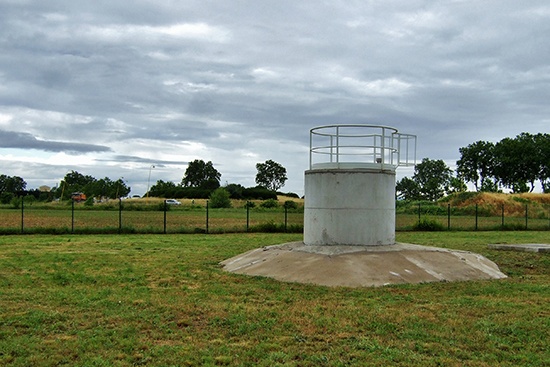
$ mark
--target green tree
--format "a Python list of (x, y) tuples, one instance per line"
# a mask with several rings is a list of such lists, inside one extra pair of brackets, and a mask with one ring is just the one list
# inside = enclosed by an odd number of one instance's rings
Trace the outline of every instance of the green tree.
[(286, 169), (280, 164), (272, 160), (268, 160), (264, 163), (256, 163), (257, 174), (255, 180), (256, 183), (261, 186), (273, 191), (278, 191), (282, 187), (283, 187), (287, 179), (286, 173)]
[(451, 177), (449, 189), (447, 193), (453, 193), (466, 192), (467, 190), (467, 186), (466, 184), (461, 178), (457, 177)]
[(6, 193), (16, 195), (20, 195), (26, 188), (27, 183), (20, 177), (16, 176), (8, 176), (3, 173), (0, 177), (0, 195)]
[(515, 192), (525, 192), (530, 190), (527, 185), (529, 182), (531, 192), (534, 188), (534, 184), (539, 175), (541, 165), (540, 159), (537, 155), (537, 151), (533, 134), (523, 133), (514, 138), (504, 138), (495, 145), (495, 164), (494, 168), (495, 176), (502, 186), (510, 188)]
[(543, 189), (544, 193), (550, 193), (550, 134), (539, 133), (534, 137), (537, 155), (540, 159), (540, 164), (538, 178)]
[(96, 184), (97, 180), (93, 177), (88, 175), (84, 175), (78, 172), (73, 170), (65, 175), (64, 179), (60, 183), (59, 187), (57, 189), (57, 196), (63, 199), (69, 199), (72, 192), (82, 192), (88, 196), (93, 196), (95, 191), (94, 185)]
[(218, 188), (212, 192), (209, 198), (209, 203), (210, 207), (215, 208), (230, 208), (231, 206), (230, 194), (225, 188), (221, 187)]
[(245, 189), (246, 188), (239, 184), (230, 184), (225, 186), (225, 189), (230, 193), (230, 197), (233, 199), (242, 199), (243, 197), (243, 193)]
[(405, 177), (396, 183), (396, 195), (398, 199), (403, 200), (420, 200), (420, 188), (418, 184), (410, 178)]
[(182, 180), (182, 185), (186, 187), (194, 187), (213, 190), (220, 187), (220, 181), (221, 175), (214, 167), (212, 162), (210, 161), (206, 163), (202, 160), (195, 160), (189, 163)]
[(173, 197), (176, 189), (176, 184), (170, 181), (168, 181), (158, 180), (150, 189), (148, 194), (148, 196), (146, 192), (145, 196), (156, 197), (165, 197), (163, 198)]
[(494, 143), (483, 141), (478, 141), (460, 149), (459, 150), (461, 157), (457, 162), (457, 175), (466, 181), (474, 184), (476, 191), (480, 191), (482, 187), (485, 187), (485, 181), (493, 177), (494, 157)]
[(412, 179), (418, 184), (420, 191), (420, 197), (425, 200), (435, 201), (441, 198), (449, 191), (452, 174), (451, 169), (447, 166), (443, 160), (431, 160), (425, 157), (420, 164), (415, 165), (415, 172)]
[(115, 198), (126, 197), (131, 191), (131, 189), (124, 180), (123, 178), (119, 178), (119, 179), (113, 182), (112, 183), (109, 190), (109, 197), (111, 198)]

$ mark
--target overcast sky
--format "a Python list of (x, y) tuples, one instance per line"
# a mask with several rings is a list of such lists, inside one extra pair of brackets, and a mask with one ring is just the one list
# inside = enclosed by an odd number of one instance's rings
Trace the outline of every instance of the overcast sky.
[(189, 161), (196, 159), (213, 162), (222, 175), (222, 182), (255, 186), (256, 163), (272, 159), (286, 167), (289, 179), (283, 190), (303, 194), (303, 175), (308, 166), (309, 128), (329, 124), (378, 124), (396, 127), (400, 132), (418, 135), (418, 158), (444, 159), (453, 169), (461, 148), (478, 140), (495, 141), (524, 132), (550, 134), (550, 3), (546, 0), (424, 1), (420, 0), (340, 1), (191, 1), (118, 1), (114, 0), (62, 1), (0, 0), (0, 174), (22, 177), (31, 189), (42, 185), (55, 186), (71, 169), (98, 178), (124, 179), (135, 194), (140, 195), (157, 180), (180, 182)]

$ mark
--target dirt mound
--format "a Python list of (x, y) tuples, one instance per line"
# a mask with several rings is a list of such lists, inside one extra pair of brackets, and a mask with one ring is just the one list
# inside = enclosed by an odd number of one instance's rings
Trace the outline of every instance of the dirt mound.
[(486, 213), (492, 215), (497, 216), (501, 215), (503, 208), (505, 216), (519, 216), (524, 215), (527, 204), (531, 213), (541, 212), (546, 213), (550, 208), (550, 194), (534, 193), (513, 194), (482, 192), (477, 193), (473, 192), (466, 192), (451, 195), (443, 200), (442, 203), (450, 203), (453, 208), (465, 209), (477, 206)]

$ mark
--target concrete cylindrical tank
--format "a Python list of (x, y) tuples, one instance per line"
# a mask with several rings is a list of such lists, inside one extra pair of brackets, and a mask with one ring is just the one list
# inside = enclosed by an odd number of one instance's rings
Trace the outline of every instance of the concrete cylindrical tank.
[[(387, 245), (395, 244), (395, 168), (405, 162), (400, 155), (400, 147), (403, 137), (410, 139), (411, 135), (398, 134), (396, 129), (382, 126), (362, 125), (331, 125), (312, 129), (310, 135), (310, 169), (305, 172), (304, 244), (309, 245)], [(313, 158), (316, 153), (322, 156), (321, 162), (314, 162)], [(320, 138), (322, 142), (314, 142), (315, 138)]]

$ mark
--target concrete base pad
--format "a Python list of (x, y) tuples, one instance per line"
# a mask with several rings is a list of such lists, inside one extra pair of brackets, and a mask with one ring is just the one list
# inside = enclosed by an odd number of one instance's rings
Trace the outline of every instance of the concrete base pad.
[(226, 271), (248, 275), (270, 277), (281, 281), (306, 283), (330, 286), (365, 287), (404, 283), (417, 283), (443, 281), (457, 281), (506, 278), (495, 263), (478, 254), (462, 251), (400, 243), (382, 246), (315, 246), (305, 245), (302, 241), (256, 249), (226, 260), (221, 263)]
[(513, 250), (517, 251), (536, 252), (550, 252), (550, 244), (511, 244), (513, 245), (505, 244), (488, 244), (488, 248), (492, 249), (503, 250)]

